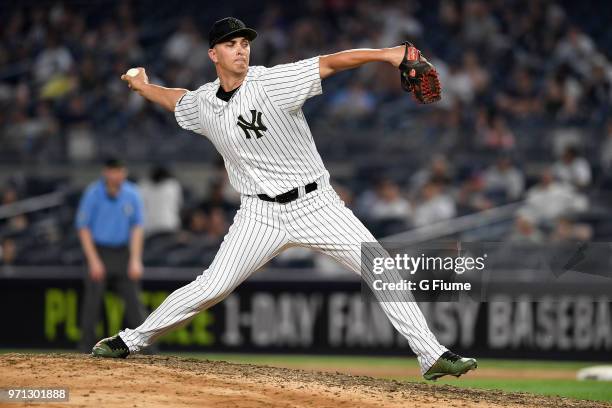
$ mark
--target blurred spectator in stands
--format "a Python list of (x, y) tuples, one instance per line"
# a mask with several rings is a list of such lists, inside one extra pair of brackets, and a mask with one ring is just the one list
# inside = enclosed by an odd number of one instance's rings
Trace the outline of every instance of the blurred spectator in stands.
[(463, 56), (463, 70), (468, 77), (475, 96), (473, 97), (478, 98), (482, 96), (487, 92), (489, 88), (490, 76), (487, 70), (483, 66), (483, 64), (479, 60), (478, 55), (475, 50), (467, 50)]
[(576, 118), (579, 113), (579, 101), (582, 91), (581, 86), (577, 80), (571, 75), (571, 70), (569, 66), (564, 64), (552, 75), (547, 78), (544, 89), (543, 100), (545, 113), (553, 120), (563, 120), (568, 121)]
[(418, 227), (427, 225), (452, 218), (456, 215), (456, 206), (454, 200), (447, 194), (443, 190), (444, 186), (443, 181), (434, 179), (429, 181), (423, 186), (420, 199), (414, 207), (413, 216), (413, 224)]
[(465, 111), (464, 106), (458, 101), (451, 102), (450, 97), (444, 106), (439, 106), (439, 110), (433, 111), (430, 113), (424, 129), (422, 135), (425, 139), (422, 148), (426, 149), (430, 149), (432, 158), (439, 155), (433, 152), (450, 152), (455, 151), (459, 148), (463, 148), (467, 149), (471, 148), (470, 140), (466, 140), (465, 133), (465, 128), (471, 126), (464, 116)]
[(437, 19), (440, 25), (439, 29), (442, 34), (439, 38), (445, 38), (444, 34), (456, 38), (460, 38), (461, 24), (461, 12), (459, 4), (451, 0), (442, 0), (437, 11)]
[(188, 231), (196, 236), (201, 235), (206, 235), (208, 231), (208, 217), (205, 211), (201, 208), (197, 208), (190, 213), (188, 224)]
[[(315, 18), (311, 15), (310, 17), (301, 17), (295, 20), (288, 29), (289, 37), (293, 40), (288, 43), (288, 54), (283, 55), (285, 58), (298, 59), (303, 59), (310, 55), (314, 55), (316, 51), (328, 46), (327, 39), (325, 35), (326, 31), (323, 18)], [(313, 8), (318, 7), (312, 3)]]
[(413, 10), (417, 8), (416, 4), (399, 1), (390, 1), (383, 7), (379, 7), (368, 10), (375, 15), (363, 15), (362, 18), (374, 18), (378, 20), (382, 31), (382, 35), (381, 42), (385, 44), (393, 44), (403, 42), (407, 37), (414, 40), (421, 38), (423, 31), (423, 27), (420, 21), (411, 15)]
[[(1, 138), (3, 146), (14, 153), (24, 161), (39, 160), (45, 159), (45, 155), (48, 147), (53, 147), (48, 141), (58, 134), (59, 126), (56, 118), (52, 115), (49, 104), (40, 101), (36, 106), (35, 114), (28, 114), (25, 109), (15, 109), (11, 118), (12, 125), (7, 128), (5, 133)], [(60, 140), (53, 140), (54, 143), (61, 146)]]
[(481, 0), (471, 0), (463, 4), (462, 39), (470, 46), (480, 47), (484, 50), (494, 47), (499, 31), (499, 25), (491, 12), (491, 7), (488, 2)]
[(603, 56), (600, 56), (597, 62), (593, 64), (590, 75), (586, 76), (582, 101), (582, 108), (585, 112), (595, 123), (599, 123), (610, 115), (612, 100), (612, 72), (606, 72), (611, 69)]
[(459, 101), (465, 104), (469, 104), (473, 101), (475, 89), (474, 90), (472, 79), (469, 74), (458, 65), (450, 65), (448, 75), (444, 87), (445, 96), (453, 100)]
[(2, 195), (2, 205), (8, 205), (17, 202), (18, 198), (18, 194), (16, 189), (11, 186), (8, 186), (3, 190)]
[(330, 110), (332, 116), (342, 119), (361, 119), (366, 118), (373, 113), (376, 106), (376, 101), (373, 94), (359, 82), (354, 82), (347, 88), (340, 89), (337, 93), (332, 96)]
[(205, 206), (217, 206), (222, 208), (229, 213), (235, 212), (240, 207), (240, 196), (236, 191), (229, 183), (227, 176), (223, 176), (218, 180), (212, 183), (208, 196), (205, 202)]
[(355, 201), (355, 212), (361, 217), (367, 217), (367, 214), (371, 214), (371, 209), (373, 205), (376, 200), (376, 187), (380, 180), (377, 180), (375, 183), (371, 181), (367, 186), (357, 197)]
[(188, 211), (186, 216), (185, 227), (179, 234), (177, 238), (179, 242), (188, 245), (197, 241), (208, 240), (209, 216), (203, 207), (198, 207)]
[(224, 236), (228, 231), (229, 224), (224, 211), (222, 207), (212, 207), (209, 212), (208, 227), (208, 236), (214, 239), (222, 240)]
[(412, 197), (414, 197), (422, 191), (423, 186), (433, 179), (447, 183), (451, 181), (453, 177), (449, 162), (445, 155), (435, 154), (431, 159), (427, 166), (420, 169), (410, 178), (410, 192)]
[(505, 151), (512, 150), (515, 146), (515, 138), (513, 133), (508, 127), (505, 119), (499, 114), (485, 108), (483, 108), (479, 111), (476, 126), (477, 144), (482, 147), (497, 151)]
[(53, 115), (51, 109), (50, 104), (41, 101), (36, 107), (36, 115), (27, 122), (27, 150), (32, 159), (50, 159), (44, 155), (49, 152), (49, 148), (55, 146), (61, 147), (62, 144), (59, 138), (59, 123)]
[(87, 101), (83, 95), (77, 94), (69, 98), (65, 107), (61, 113), (61, 122), (64, 128), (66, 135), (68, 159), (72, 161), (83, 161), (90, 160), (95, 157), (96, 152), (95, 139), (95, 134), (92, 127), (91, 118)]
[(515, 69), (511, 76), (507, 81), (508, 86), (497, 96), (496, 103), (498, 108), (503, 112), (509, 114), (514, 117), (521, 118), (536, 116), (541, 110), (542, 106), (542, 102), (539, 96), (532, 73), (526, 68), (520, 67)]
[(457, 203), (461, 211), (469, 213), (473, 212), (486, 210), (491, 208), (495, 205), (488, 197), (486, 193), (486, 183), (483, 175), (475, 171), (462, 185), (457, 195)]
[(494, 200), (499, 204), (505, 201), (514, 201), (519, 199), (524, 192), (525, 182), (523, 173), (516, 167), (512, 163), (510, 157), (506, 156), (502, 156), (497, 159), (495, 164), (487, 169), (484, 174), (485, 189), (489, 197), (497, 197), (502, 196), (501, 200)]
[(81, 199), (75, 223), (88, 266), (88, 272), (85, 279), (85, 289), (81, 320), (81, 331), (82, 335), (79, 347), (83, 352), (89, 352), (94, 344), (96, 338), (95, 329), (100, 318), (101, 306), (106, 284), (110, 283), (126, 302), (125, 313), (130, 326), (138, 326), (145, 318), (145, 310), (139, 299), (139, 283), (143, 273), (142, 257), (143, 241), (143, 206), (139, 191), (135, 185), (126, 180), (127, 171), (122, 162), (115, 158), (109, 158), (105, 163), (101, 179), (89, 185)]
[(176, 62), (183, 62), (188, 58), (193, 49), (193, 45), (194, 35), (197, 35), (198, 31), (192, 19), (188, 17), (184, 17), (179, 23), (178, 28), (167, 40), (164, 47), (163, 55), (170, 60)]
[(362, 215), (371, 229), (374, 236), (384, 236), (404, 231), (409, 227), (412, 214), (411, 206), (408, 200), (402, 197), (399, 185), (391, 179), (385, 178), (378, 182), (374, 191), (374, 194), (366, 210)]
[(145, 219), (144, 230), (146, 235), (177, 232), (180, 228), (180, 214), (182, 203), (182, 191), (180, 183), (175, 179), (166, 167), (160, 165), (152, 168), (149, 178), (143, 181), (139, 184), (144, 206), (144, 213)]
[(565, 92), (563, 81), (559, 74), (549, 77), (546, 81), (544, 91), (544, 108), (546, 113), (553, 119), (558, 118), (567, 105), (567, 98)]
[(27, 114), (26, 108), (17, 106), (10, 111), (6, 125), (2, 132), (0, 132), (0, 140), (3, 150), (13, 156), (23, 159), (25, 155), (24, 150), (26, 135), (25, 129), (29, 118)]
[(585, 223), (578, 223), (566, 217), (562, 217), (557, 220), (553, 231), (550, 238), (554, 242), (583, 242), (590, 241), (593, 235), (593, 230), (591, 226)]
[(8, 236), (2, 237), (0, 248), (0, 258), (2, 261), (2, 265), (12, 265), (15, 261), (17, 257), (17, 245), (14, 239)]
[(558, 63), (566, 63), (573, 67), (584, 77), (588, 77), (591, 67), (592, 60), (596, 51), (595, 45), (590, 37), (583, 32), (576, 26), (571, 26), (566, 34), (557, 44), (555, 52), (555, 58)]
[(484, 94), (488, 89), (489, 75), (479, 62), (478, 57), (474, 51), (468, 50), (462, 55), (462, 65), (451, 65), (450, 70), (446, 79), (444, 90), (446, 97), (457, 99), (464, 104), (470, 104), (478, 97)]
[(538, 244), (544, 242), (545, 237), (544, 236), (537, 226), (535, 221), (532, 216), (531, 216), (526, 213), (517, 215), (515, 219), (514, 228), (508, 239), (511, 242), (524, 242)]
[(191, 18), (184, 18), (179, 24), (178, 30), (172, 34), (165, 44), (164, 49), (164, 54), (170, 62), (178, 64), (179, 73), (172, 80), (180, 86), (189, 86), (202, 80), (202, 73), (210, 73), (211, 64), (209, 63), (208, 50), (208, 46), (204, 41), (197, 27)]
[(555, 181), (551, 169), (547, 168), (541, 174), (539, 183), (531, 188), (527, 191), (525, 204), (520, 211), (529, 213), (535, 223), (549, 224), (559, 217), (577, 212), (588, 210), (588, 201), (586, 197), (578, 193), (572, 185)]
[[(26, 214), (18, 214), (1, 221), (0, 225), (10, 233), (16, 233), (24, 231), (28, 228), (29, 222)], [(11, 186), (7, 186), (2, 193), (2, 200), (1, 205), (8, 205), (16, 203), (18, 200), (18, 193), (16, 189)]]
[(391, 219), (402, 220), (408, 220), (411, 215), (411, 207), (409, 202), (401, 196), (401, 192), (397, 183), (387, 178), (380, 181), (376, 187), (375, 192), (375, 196), (368, 213), (363, 215), (367, 218), (374, 221), (382, 221)]
[(579, 188), (586, 188), (591, 182), (591, 169), (587, 160), (583, 157), (579, 156), (578, 149), (574, 146), (568, 146), (563, 153), (561, 159), (554, 164), (553, 173), (557, 180), (564, 182)]
[(184, 217), (184, 226), (177, 236), (177, 241), (183, 244), (189, 245), (190, 244), (207, 238), (208, 226), (208, 217), (203, 208), (198, 207), (186, 211)]
[(208, 205), (219, 206), (223, 207), (227, 212), (234, 212), (239, 208), (241, 199), (240, 195), (232, 185), (229, 180), (228, 173), (225, 168), (224, 159), (220, 158), (215, 162), (214, 172), (208, 194)]
[(272, 61), (283, 50), (287, 47), (287, 43), (291, 40), (286, 36), (284, 24), (285, 24), (283, 10), (279, 4), (272, 3), (262, 10), (263, 14), (260, 19), (257, 29), (259, 34), (258, 42), (258, 47), (254, 47), (251, 51), (252, 60), (263, 61)]
[(34, 74), (35, 78), (39, 84), (43, 84), (51, 79), (56, 75), (67, 74), (71, 68), (74, 62), (73, 58), (68, 48), (61, 44), (56, 33), (51, 33), (47, 35), (47, 42), (45, 47), (38, 55), (34, 63)]
[(203, 205), (192, 210), (188, 217), (187, 226), (187, 230), (181, 234), (181, 241), (188, 242), (196, 240), (203, 240), (220, 241), (228, 231), (229, 225), (225, 212), (222, 207), (216, 206), (209, 206)]
[(609, 119), (606, 125), (604, 130), (605, 134), (601, 149), (600, 161), (601, 163), (602, 169), (608, 176), (612, 175), (612, 119)]

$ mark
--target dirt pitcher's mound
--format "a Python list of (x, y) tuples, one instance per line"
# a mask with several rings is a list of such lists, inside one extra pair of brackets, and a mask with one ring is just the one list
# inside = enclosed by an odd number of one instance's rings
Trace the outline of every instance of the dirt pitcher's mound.
[(417, 383), (408, 383), (335, 373), (323, 373), (164, 356), (134, 356), (125, 360), (103, 359), (77, 354), (0, 354), (0, 388), (15, 387), (64, 387), (69, 389), (70, 401), (56, 404), (44, 403), (45, 407), (73, 406), (78, 407), (222, 407), (226, 408), (277, 407), (373, 407), (556, 407), (593, 407), (610, 405), (591, 402), (480, 390), (471, 390)]

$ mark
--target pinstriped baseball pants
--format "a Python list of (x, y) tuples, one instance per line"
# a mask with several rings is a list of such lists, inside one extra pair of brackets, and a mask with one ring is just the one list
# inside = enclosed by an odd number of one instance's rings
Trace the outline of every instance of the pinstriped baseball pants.
[[(190, 283), (176, 290), (136, 329), (126, 329), (118, 333), (132, 352), (138, 352), (172, 329), (184, 323), (198, 313), (221, 301), (254, 272), (287, 247), (298, 245), (324, 252), (357, 273), (361, 273), (361, 242), (375, 242), (375, 238), (344, 204), (327, 182), (322, 182), (317, 190), (305, 195), (290, 203), (284, 204), (263, 201), (254, 196), (243, 196), (241, 206), (210, 267)], [(429, 328), (416, 302), (403, 300), (379, 303), (393, 325), (408, 341), (411, 348), (416, 354), (423, 373), (448, 349), (441, 346)], [(388, 256), (381, 246), (370, 256)]]

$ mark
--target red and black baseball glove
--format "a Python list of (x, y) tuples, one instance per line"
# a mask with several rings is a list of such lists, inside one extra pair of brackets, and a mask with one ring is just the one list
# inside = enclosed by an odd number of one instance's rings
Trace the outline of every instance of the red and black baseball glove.
[(421, 55), (420, 51), (409, 42), (404, 42), (405, 50), (404, 57), (399, 66), (402, 88), (407, 92), (412, 92), (416, 100), (421, 103), (427, 104), (439, 101), (441, 98), (441, 87), (438, 74), (434, 67)]

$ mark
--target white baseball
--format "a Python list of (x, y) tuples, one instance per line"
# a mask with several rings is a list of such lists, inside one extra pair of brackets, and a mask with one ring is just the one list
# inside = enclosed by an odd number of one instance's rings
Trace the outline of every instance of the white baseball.
[(135, 77), (139, 74), (140, 70), (137, 68), (132, 68), (127, 71), (126, 75), (133, 77)]

